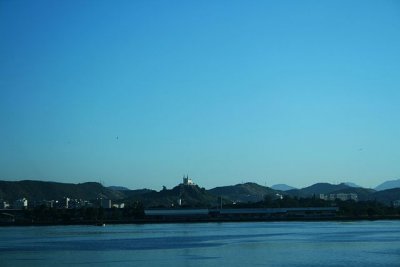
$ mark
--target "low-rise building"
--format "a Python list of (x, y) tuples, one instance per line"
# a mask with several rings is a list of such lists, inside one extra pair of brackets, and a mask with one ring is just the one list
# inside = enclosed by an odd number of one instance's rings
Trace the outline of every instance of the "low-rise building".
[(53, 200), (47, 201), (49, 200), (43, 200), (41, 201), (34, 201), (33, 207), (35, 208), (38, 207), (44, 206), (48, 208), (53, 208), (55, 205), (55, 201)]
[(114, 203), (116, 204), (112, 204), (113, 209), (114, 208), (122, 209), (126, 206), (125, 205), (124, 203), (118, 203), (120, 204)]
[(328, 201), (326, 200), (330, 200), (329, 199), (328, 195), (322, 194), (320, 194), (320, 199)]
[(0, 209), (8, 209), (10, 206), (8, 202), (1, 200), (0, 201)]
[(337, 194), (336, 195), (336, 199), (339, 199), (343, 201), (351, 200), (358, 201), (358, 195), (354, 193), (339, 193)]
[(393, 201), (393, 207), (397, 208), (400, 207), (400, 200), (397, 200)]
[(335, 194), (328, 194), (330, 195), (324, 194), (320, 194), (320, 199), (334, 201), (337, 199), (344, 201), (352, 200), (354, 201), (358, 201), (358, 195), (354, 193), (339, 193)]
[(26, 209), (28, 206), (28, 200), (25, 198), (21, 198), (23, 199), (16, 199), (18, 200), (14, 201), (14, 206), (13, 204), (14, 209)]

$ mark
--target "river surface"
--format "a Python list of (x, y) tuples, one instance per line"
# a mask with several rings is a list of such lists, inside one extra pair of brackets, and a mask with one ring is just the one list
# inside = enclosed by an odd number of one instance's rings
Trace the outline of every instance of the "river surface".
[(88, 226), (11, 227), (0, 227), (0, 266), (136, 266), (308, 266), (393, 266), (400, 267), (400, 221), (363, 221), (359, 222), (284, 222), (220, 223), (169, 224), (122, 225)]

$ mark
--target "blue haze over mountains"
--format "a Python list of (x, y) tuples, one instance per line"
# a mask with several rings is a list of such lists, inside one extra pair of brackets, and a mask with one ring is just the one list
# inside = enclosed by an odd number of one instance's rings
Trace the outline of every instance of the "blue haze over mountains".
[(400, 179), (395, 179), (397, 180), (392, 180), (386, 181), (376, 187), (375, 186), (375, 190), (380, 191), (390, 189), (396, 188), (400, 188)]

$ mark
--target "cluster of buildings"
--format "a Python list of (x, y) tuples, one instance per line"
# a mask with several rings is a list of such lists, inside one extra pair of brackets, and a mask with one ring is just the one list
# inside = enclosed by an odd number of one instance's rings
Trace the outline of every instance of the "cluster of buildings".
[(25, 198), (15, 200), (11, 205), (9, 202), (2, 200), (0, 200), (0, 209), (27, 209), (28, 207), (28, 200)]
[[(358, 194), (354, 193), (337, 193), (335, 194), (320, 194), (320, 199), (322, 199), (328, 201), (333, 201), (337, 200), (346, 201), (352, 200), (353, 201), (359, 201)], [(398, 200), (391, 201), (391, 206), (395, 208), (399, 208), (400, 206), (400, 199)]]
[(393, 201), (393, 207), (397, 208), (400, 207), (400, 200), (397, 200)]
[(9, 202), (0, 199), (0, 209), (15, 209), (19, 210), (24, 209), (40, 207), (42, 206), (50, 208), (69, 209), (77, 209), (86, 207), (90, 207), (113, 208), (124, 208), (126, 204), (122, 203), (115, 203), (113, 204), (111, 199), (105, 198), (99, 198), (95, 201), (91, 202), (91, 201), (79, 199), (74, 199), (66, 197), (60, 200), (50, 200), (34, 201), (30, 201), (26, 198), (22, 198), (16, 200), (10, 204)]
[(358, 201), (358, 195), (355, 193), (338, 193), (336, 194), (320, 194), (320, 199), (333, 201), (337, 199), (344, 201), (352, 200), (354, 201)]

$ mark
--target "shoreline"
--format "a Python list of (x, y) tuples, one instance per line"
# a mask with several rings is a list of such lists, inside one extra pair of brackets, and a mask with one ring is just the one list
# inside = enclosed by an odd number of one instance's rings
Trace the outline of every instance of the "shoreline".
[(169, 224), (201, 223), (219, 223), (242, 222), (337, 222), (344, 221), (342, 222), (361, 221), (378, 221), (382, 220), (389, 221), (400, 220), (400, 216), (348, 216), (338, 216), (327, 218), (319, 217), (297, 218), (294, 217), (290, 218), (268, 218), (270, 219), (262, 218), (259, 219), (255, 218), (182, 218), (178, 219), (174, 218), (162, 219), (153, 219), (149, 218), (129, 220), (110, 220), (88, 221), (57, 222), (0, 222), (0, 227), (10, 227), (39, 226), (37, 227), (46, 226), (69, 226), (73, 225), (80, 226), (78, 225), (86, 226), (90, 225), (95, 226), (113, 225), (132, 224)]

